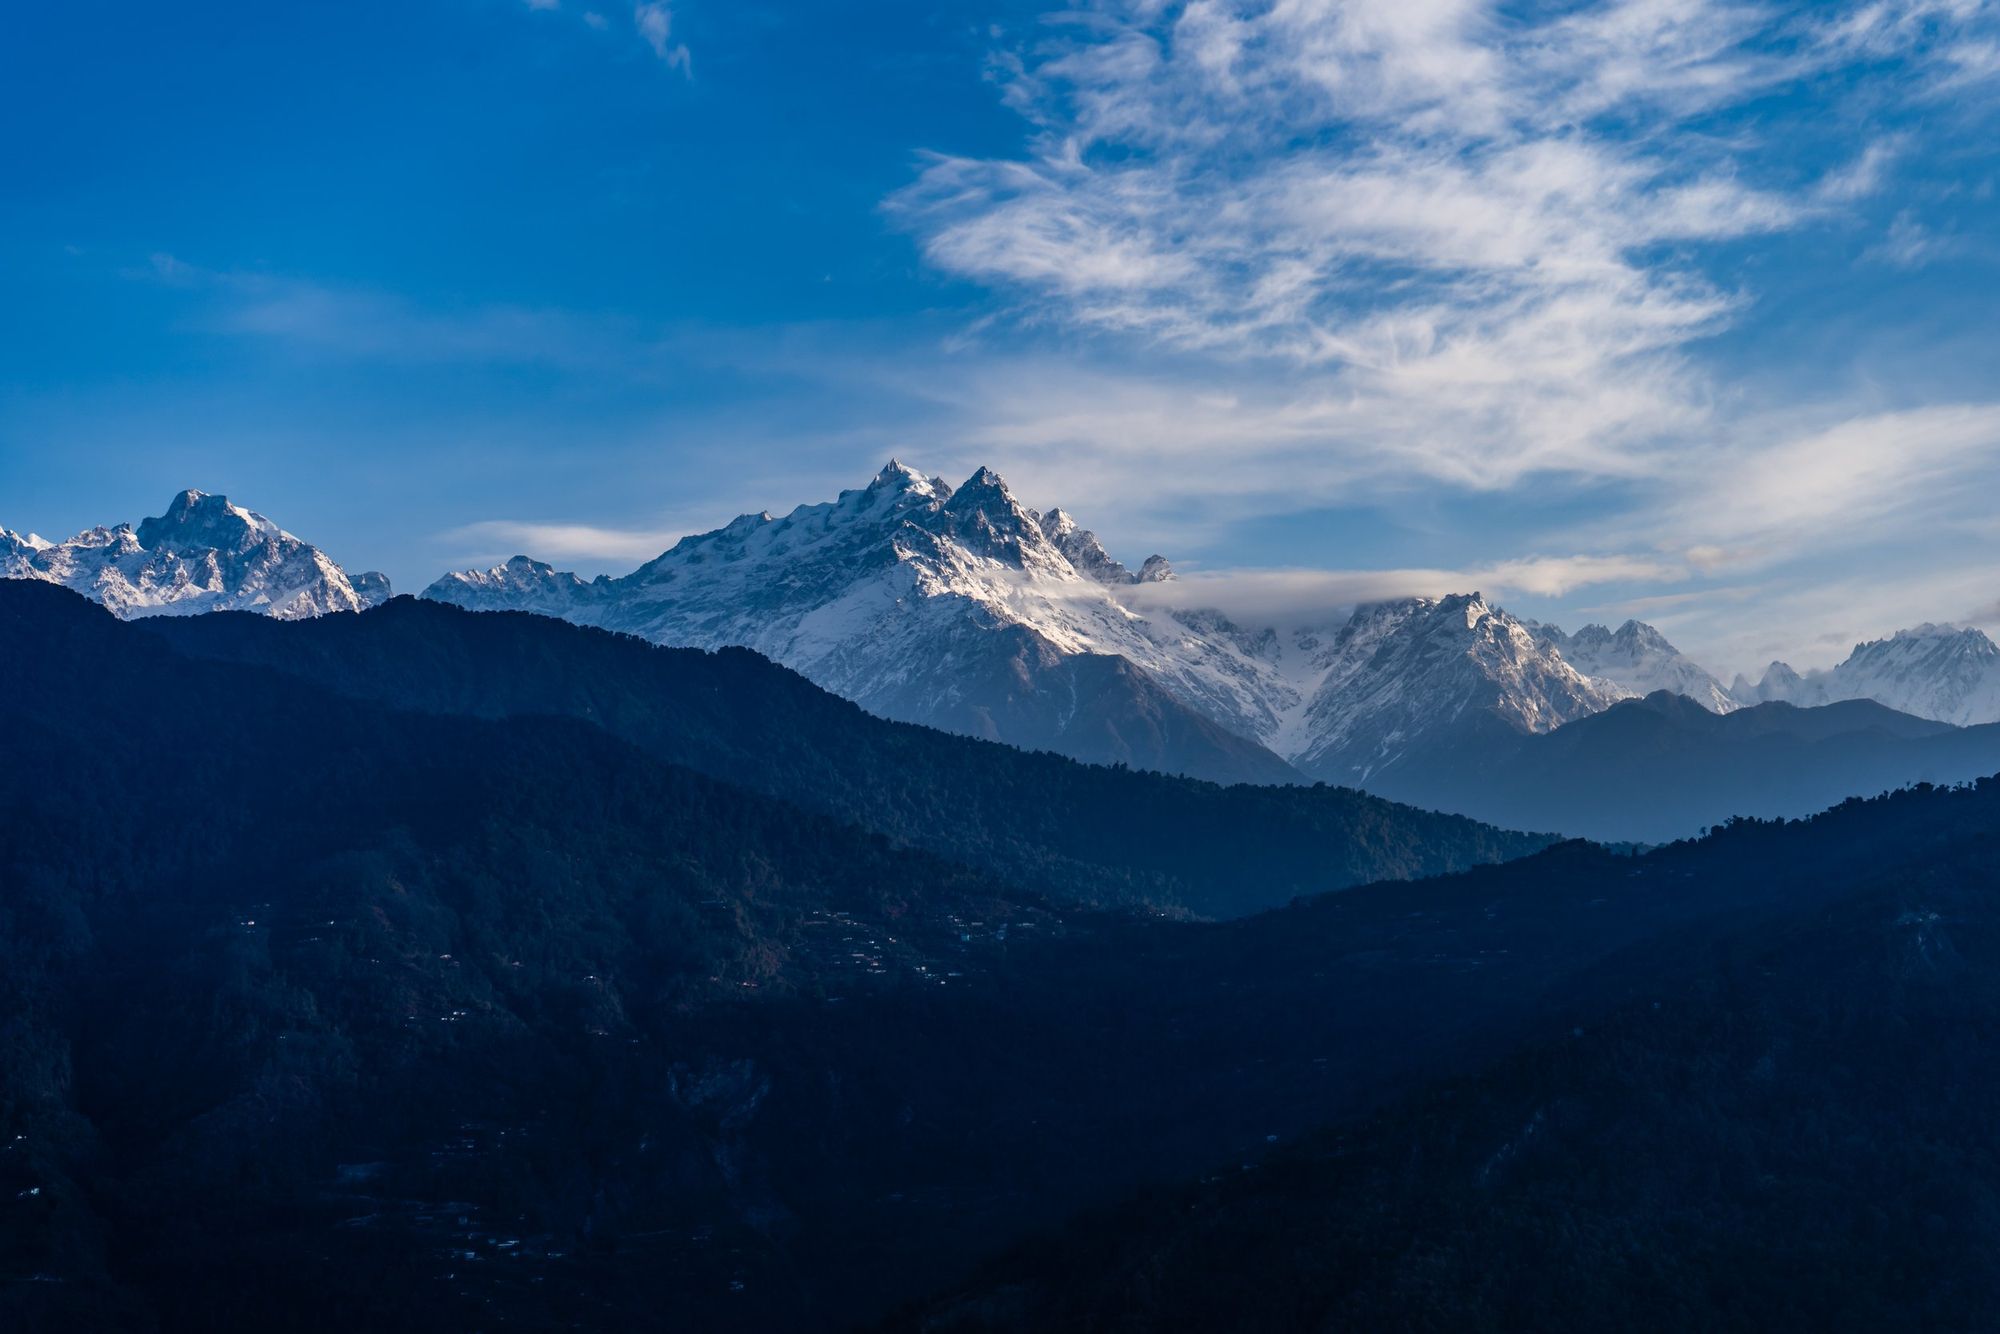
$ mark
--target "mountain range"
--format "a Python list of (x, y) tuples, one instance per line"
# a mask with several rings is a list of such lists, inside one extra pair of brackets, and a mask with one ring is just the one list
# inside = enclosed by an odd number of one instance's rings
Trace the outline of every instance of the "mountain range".
[[(1212, 775), (1217, 742), (1189, 720), (1201, 719), (1280, 757), (1305, 777), (1358, 785), (1462, 726), (1545, 730), (1597, 711), (1630, 691), (1577, 672), (1515, 620), (1475, 595), (1384, 603), (1303, 627), (1242, 626), (1216, 611), (1171, 611), (1146, 599), (1146, 590), (1175, 578), (1166, 560), (1153, 556), (1135, 574), (1059, 508), (1044, 515), (1020, 505), (999, 475), (982, 468), (958, 488), (893, 462), (867, 486), (781, 517), (748, 514), (713, 532), (690, 537), (628, 576), (587, 581), (522, 556), (491, 570), (446, 575), (423, 596), (478, 610), (527, 609), (675, 645), (747, 645), (878, 714), (1096, 760), (1104, 753), (1075, 677), (1086, 672), (1123, 712), (1167, 720), (1202, 740), (1209, 754), (1120, 739), (1139, 765)], [(1108, 685), (1101, 659), (1124, 664)]]
[(1731, 691), (1743, 703), (1781, 701), (1804, 706), (1856, 699), (1870, 699), (1906, 713), (1965, 726), (2000, 721), (2000, 647), (1977, 628), (1925, 624), (1884, 639), (1861, 643), (1834, 669), (1802, 675), (1783, 662), (1773, 662), (1756, 684), (1739, 675)]
[[(1760, 682), (1724, 685), (1644, 622), (1562, 628), (1516, 618), (1475, 593), (1389, 601), (1278, 624), (1252, 624), (1194, 605), (1161, 555), (1128, 567), (1066, 511), (1025, 508), (996, 473), (982, 468), (958, 488), (894, 461), (866, 486), (779, 517), (762, 512), (686, 539), (629, 575), (587, 580), (526, 557), (437, 579), (423, 597), (475, 610), (524, 610), (677, 646), (749, 648), (881, 716), (1102, 764), (1122, 764), (1229, 783), (1335, 782), (1447, 809), (1495, 809), (1466, 785), (1494, 756), (1663, 689), (1719, 714), (1774, 701), (1807, 707), (1870, 698), (1906, 714), (1966, 726), (2000, 720), (2000, 651), (1978, 630), (1926, 626), (1861, 646), (1838, 669), (1804, 676), (1775, 663)], [(360, 609), (388, 598), (388, 580), (374, 573), (350, 578), (324, 553), (222, 497), (185, 492), (157, 520), (87, 532), (60, 544), (0, 530), (0, 573), (63, 583), (129, 617), (241, 608), (284, 618)], [(1611, 824), (1570, 820), (1529, 826), (1602, 834)]]
[(982, 468), (958, 488), (894, 461), (867, 486), (778, 518), (762, 512), (688, 539), (628, 576), (587, 581), (522, 556), (489, 570), (447, 574), (423, 595), (470, 608), (530, 610), (674, 644), (746, 644), (879, 714), (1077, 756), (1216, 777), (1269, 773), (1201, 724), (1256, 744), (1307, 778), (1425, 797), (1410, 775), (1436, 772), (1449, 756), (1552, 732), (1627, 699), (1667, 690), (1718, 714), (1774, 699), (1806, 705), (1873, 697), (1903, 712), (1962, 725), (2000, 720), (2000, 655), (1979, 631), (1926, 629), (1862, 648), (1819, 690), (1729, 688), (1644, 622), (1562, 628), (1515, 618), (1475, 593), (1384, 602), (1284, 625), (1251, 625), (1158, 593), (1175, 573), (1157, 554), (1133, 571), (1061, 508), (1042, 514), (1020, 505), (999, 475)]

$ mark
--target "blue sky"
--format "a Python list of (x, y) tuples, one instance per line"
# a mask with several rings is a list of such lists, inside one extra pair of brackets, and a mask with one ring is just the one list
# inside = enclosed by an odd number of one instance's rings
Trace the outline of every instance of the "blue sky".
[(1601, 4), (1412, 0), (866, 4), (444, 0), (275, 5), (24, 6), (0, 48), (0, 433), (0, 523), (53, 535), (156, 512), (182, 486), (228, 492), (358, 568), (382, 567), (411, 592), (445, 569), (528, 551), (586, 571), (627, 569), (684, 532), (856, 486), (892, 454), (955, 479), (989, 462), (1032, 504), (1069, 507), (1128, 559), (1163, 550), (1224, 607), (1275, 615), (1368, 596), (1478, 586), (1515, 609), (1565, 622), (1642, 615), (1722, 671), (1837, 659), (1851, 642), (1927, 618), (2000, 625), (2000, 126), (2000, 12), (1983, 0), (1632, 0)]

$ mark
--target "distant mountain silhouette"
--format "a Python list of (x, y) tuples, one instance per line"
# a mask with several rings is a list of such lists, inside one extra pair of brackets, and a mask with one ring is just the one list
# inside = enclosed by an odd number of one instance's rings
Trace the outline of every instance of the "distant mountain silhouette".
[(1774, 702), (1719, 715), (1684, 697), (1660, 691), (1536, 736), (1490, 730), (1482, 740), (1423, 754), (1371, 784), (1371, 789), (1396, 799), (1511, 826), (1543, 829), (1614, 842), (1662, 842), (1690, 836), (1733, 816), (1800, 817), (1854, 796), (1874, 795), (1916, 782), (1954, 783), (2000, 771), (2000, 725), (1959, 728), (1897, 712), (1870, 700), (1851, 700), (1807, 709)]

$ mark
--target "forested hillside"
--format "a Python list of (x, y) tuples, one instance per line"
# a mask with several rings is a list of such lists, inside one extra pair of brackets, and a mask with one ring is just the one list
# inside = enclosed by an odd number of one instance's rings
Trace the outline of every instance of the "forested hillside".
[[(1849, 804), (1805, 824), (1742, 824), (1635, 859), (1577, 842), (1450, 877), (1362, 886), (1227, 923), (1091, 910), (678, 766), (578, 718), (449, 716), (396, 710), (257, 665), (191, 658), (57, 589), (0, 589), (0, 802), (0, 1295), (22, 1329), (633, 1329), (669, 1310), (693, 1329), (822, 1329), (882, 1318), (1087, 1326), (1106, 1291), (1138, 1315), (1217, 1311), (1267, 1240), (1218, 1216), (1212, 1268), (1175, 1231), (1210, 1206), (1205, 1186), (1163, 1213), (1132, 1190), (1225, 1173), (1251, 1221), (1286, 1217), (1254, 1193), (1289, 1161), (1324, 1228), (1301, 1227), (1295, 1261), (1325, 1279), (1268, 1271), (1305, 1304), (1241, 1310), (1276, 1325), (1342, 1302), (1381, 1312), (1419, 1297), (1446, 1320), (1525, 1228), (1551, 1285), (1599, 1271), (1621, 1228), (1649, 1239), (1687, 1312), (1728, 1295), (1686, 1288), (1707, 1246), (1823, 1247), (1825, 1227), (1915, 1226), (1949, 1162), (1972, 1193), (1991, 1180), (1960, 1094), (1988, 1087), (1973, 1039), (1988, 1031), (1977, 915), (1992, 874), (2000, 783)], [(1779, 1140), (1822, 1102), (1838, 1135), (1796, 1137), (1771, 1199), (1824, 1205), (1803, 1225), (1742, 1195), (1733, 1136)], [(1565, 1157), (1467, 1186), (1458, 1164), (1499, 1155), (1544, 1104)], [(1912, 1185), (1873, 1214), (1883, 1175), (1853, 1175), (1861, 1136), (1908, 1124), (1936, 1158), (1882, 1155)], [(1895, 1261), (1951, 1301), (1982, 1291), (1973, 1251), (1937, 1246)], [(1400, 1254), (1441, 1257), (1400, 1279), (1344, 1250), (1380, 1202)], [(1728, 1099), (1765, 1023), (1779, 1119)], [(1081, 1211), (1110, 1209), (1076, 1236), (970, 1279), (978, 1262)], [(1371, 1176), (1317, 1175), (1330, 1135), (1370, 1146)], [(1779, 956), (1825, 916), (1861, 924), (1844, 949)], [(1852, 1025), (1829, 1029), (1793, 999), (1851, 994)], [(1592, 1108), (1618, 1118), (1597, 1150)], [(964, 1279), (942, 1306), (908, 1305)], [(1551, 1296), (1528, 1317), (1568, 1318)]]
[(351, 695), (424, 711), (486, 716), (553, 715), (584, 718), (656, 756), (841, 819), (1076, 904), (1128, 904), (1225, 917), (1283, 904), (1293, 897), (1381, 879), (1420, 877), (1526, 854), (1550, 841), (1422, 812), (1341, 788), (1227, 787), (1185, 779), (1082, 764), (878, 719), (746, 650), (665, 650), (634, 639), (522, 613), (473, 614), (436, 603), (399, 599), (373, 612), (287, 626), (253, 616), (214, 616), (140, 624), (191, 654), (269, 665)]
[(1990, 1115), (2000, 1075), (2000, 782), (1976, 792), (1911, 795), (1800, 831), (1740, 827), (1711, 841), (1718, 854), (1816, 839), (1857, 853), (1862, 829), (1929, 827), (1910, 861), (1847, 881), (1858, 892), (1749, 922), (1676, 933), (1610, 965), (1636, 974), (1628, 1001), (1508, 1056), (1479, 1076), (1444, 1082), (1251, 1164), (1224, 1168), (1180, 1189), (1149, 1191), (1015, 1250), (958, 1293), (904, 1314), (891, 1328), (945, 1334), (1003, 1331), (1509, 1331), (1971, 1330), (1989, 1327), (2000, 1298), (2000, 1148)]

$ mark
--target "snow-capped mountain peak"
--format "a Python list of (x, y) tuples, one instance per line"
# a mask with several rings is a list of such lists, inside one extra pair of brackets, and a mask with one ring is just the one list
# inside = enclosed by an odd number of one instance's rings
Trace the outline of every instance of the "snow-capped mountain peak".
[(1051, 574), (1073, 576), (1076, 572), (1059, 550), (1049, 541), (1033, 514), (1018, 503), (1003, 479), (989, 468), (982, 467), (944, 501), (940, 513), (950, 521), (939, 536), (947, 536), (972, 553), (1020, 568), (1039, 567)]
[(196, 613), (213, 610), (249, 610), (287, 619), (361, 609), (387, 599), (390, 593), (387, 577), (373, 571), (352, 580), (325, 553), (289, 533), (264, 516), (230, 503), (226, 497), (189, 489), (175, 496), (162, 514), (133, 525), (95, 526), (59, 544), (0, 531), (0, 577), (29, 578), (59, 583), (103, 603), (119, 616)]
[(711, 532), (689, 536), (628, 576), (587, 581), (521, 556), (495, 569), (446, 575), (424, 595), (479, 610), (515, 608), (545, 612), (675, 645), (750, 647), (880, 714), (1100, 759), (1114, 758), (1217, 775), (1279, 777), (1289, 771), (1229, 723), (1255, 693), (1221, 672), (1189, 666), (1184, 627), (1152, 624), (1117, 602), (1110, 588), (1072, 562), (1064, 546), (1083, 554), (1079, 530), (1024, 508), (998, 473), (982, 468), (956, 488), (894, 461), (864, 487), (784, 514), (746, 516)]
[(1323, 674), (1306, 710), (1306, 725), (1295, 762), (1308, 772), (1359, 783), (1418, 749), (1447, 725), (1500, 726), (1523, 732), (1544, 732), (1607, 707), (1628, 692), (1580, 673), (1517, 619), (1489, 605), (1479, 592), (1434, 598), (1407, 598), (1361, 607), (1313, 656)]
[(162, 515), (142, 521), (135, 534), (139, 547), (186, 553), (210, 550), (232, 554), (242, 553), (267, 542), (299, 541), (265, 516), (230, 503), (226, 497), (189, 489), (176, 496)]
[(1059, 507), (1043, 515), (1032, 515), (1046, 539), (1067, 559), (1076, 572), (1099, 583), (1113, 587), (1134, 584), (1138, 579), (1123, 563), (1112, 557), (1094, 533), (1081, 527), (1072, 516)]
[[(475, 610), (518, 610), (569, 619), (591, 585), (572, 573), (557, 571), (552, 565), (519, 555), (490, 570), (457, 572), (444, 576), (424, 595)], [(450, 596), (441, 596), (438, 591), (449, 585)]]
[(1608, 681), (1632, 694), (1643, 696), (1662, 690), (1691, 698), (1713, 712), (1727, 713), (1739, 706), (1739, 701), (1717, 678), (1685, 656), (1655, 626), (1629, 619), (1615, 630), (1600, 624), (1588, 624), (1571, 635), (1552, 625), (1530, 624), (1531, 631), (1583, 674)]
[(1806, 706), (1859, 698), (1872, 699), (1898, 711), (1963, 727), (2000, 720), (2000, 647), (1978, 628), (1926, 623), (1880, 639), (1857, 644), (1847, 659), (1832, 669), (1800, 674), (1782, 662), (1772, 664), (1761, 681), (1738, 692), (1747, 703), (1778, 700)]
[(913, 492), (926, 497), (948, 498), (952, 489), (942, 478), (926, 476), (919, 470), (892, 458), (870, 483), (870, 490), (885, 489), (900, 492)]
[(1773, 661), (1767, 667), (1758, 681), (1753, 683), (1743, 673), (1737, 676), (1731, 686), (1731, 694), (1742, 706), (1777, 701), (1798, 703), (1802, 694), (1806, 693), (1805, 683), (1799, 673), (1782, 661)]

